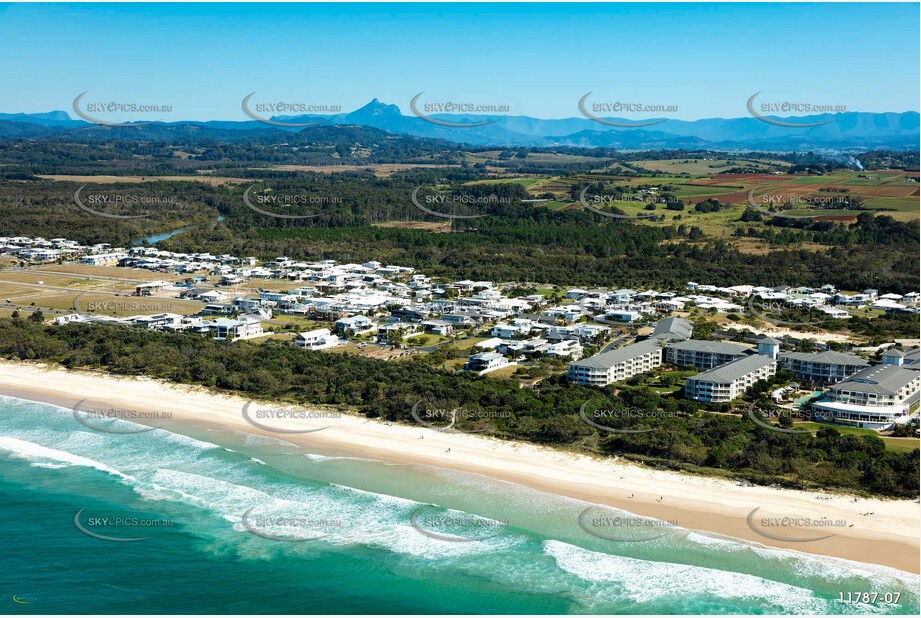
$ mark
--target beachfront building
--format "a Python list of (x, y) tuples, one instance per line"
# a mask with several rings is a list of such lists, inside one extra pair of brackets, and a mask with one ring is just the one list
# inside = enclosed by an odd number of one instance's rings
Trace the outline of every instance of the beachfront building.
[(906, 423), (911, 416), (910, 408), (918, 402), (921, 389), (921, 373), (916, 369), (887, 364), (882, 364), (865, 368), (845, 380), (831, 386), (821, 399), (812, 404), (813, 416), (818, 420), (873, 429), (886, 429), (897, 423)]
[(317, 350), (328, 349), (339, 344), (338, 338), (331, 333), (329, 329), (324, 328), (300, 333), (295, 337), (295, 346), (302, 349)]
[(698, 340), (689, 339), (689, 340), (669, 343), (665, 348), (665, 363), (684, 367), (695, 367), (699, 369), (710, 369), (748, 355), (749, 350), (748, 346), (734, 343)]
[(569, 381), (582, 385), (605, 386), (614, 382), (625, 380), (635, 375), (649, 371), (662, 364), (663, 352), (660, 342), (656, 339), (649, 339), (644, 341), (628, 345), (601, 353), (597, 355), (572, 363), (568, 366), (567, 377)]
[(797, 380), (805, 381), (817, 384), (830, 384), (844, 380), (869, 366), (867, 361), (856, 355), (832, 351), (808, 353), (791, 352), (780, 353), (778, 360), (781, 368), (792, 372)]
[(256, 337), (262, 336), (264, 333), (262, 325), (258, 320), (241, 317), (240, 319), (218, 318), (207, 323), (208, 327), (213, 330), (215, 338), (224, 339), (250, 339)]
[(685, 396), (696, 401), (717, 403), (728, 402), (743, 394), (747, 389), (760, 380), (768, 379), (776, 373), (777, 367), (776, 361), (769, 357), (761, 355), (746, 356), (709, 370), (687, 379), (685, 383)]
[(470, 356), (465, 365), (464, 369), (468, 371), (473, 371), (481, 373), (486, 373), (506, 366), (511, 362), (506, 357), (496, 352), (485, 352), (476, 354)]

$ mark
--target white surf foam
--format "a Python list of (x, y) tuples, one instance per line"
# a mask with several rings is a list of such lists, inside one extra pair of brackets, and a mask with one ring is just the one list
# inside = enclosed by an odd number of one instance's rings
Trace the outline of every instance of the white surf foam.
[(709, 596), (716, 600), (737, 600), (770, 605), (781, 608), (786, 612), (805, 614), (824, 613), (828, 608), (828, 603), (805, 589), (764, 579), (751, 575), (681, 564), (640, 560), (595, 552), (557, 541), (544, 541), (544, 552), (553, 558), (561, 569), (594, 584), (599, 584), (600, 597), (613, 594), (616, 599), (639, 603), (647, 603), (670, 598), (698, 598)]
[(41, 445), (11, 437), (0, 436), (0, 449), (11, 452), (14, 456), (31, 461), (51, 460), (66, 465), (90, 467), (118, 477), (124, 480), (134, 482), (136, 479), (98, 461), (61, 450), (46, 447)]

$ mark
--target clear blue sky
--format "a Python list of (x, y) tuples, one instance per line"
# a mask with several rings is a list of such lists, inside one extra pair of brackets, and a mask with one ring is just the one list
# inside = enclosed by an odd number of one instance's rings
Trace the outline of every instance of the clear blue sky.
[(578, 116), (577, 101), (585, 92), (594, 91), (592, 101), (626, 101), (679, 106), (672, 118), (744, 117), (747, 97), (762, 90), (760, 101), (803, 101), (847, 106), (848, 111), (903, 111), (919, 109), (919, 4), (453, 4), (217, 4), (117, 4), (0, 5), (0, 112), (69, 110), (74, 96), (88, 90), (90, 100), (172, 105), (173, 111), (162, 119), (245, 119), (239, 107), (242, 96), (257, 90), (257, 100), (339, 105), (347, 112), (375, 98), (398, 105), (406, 115), (411, 97), (424, 89), (426, 101), (446, 100), (510, 106), (511, 114), (553, 118)]

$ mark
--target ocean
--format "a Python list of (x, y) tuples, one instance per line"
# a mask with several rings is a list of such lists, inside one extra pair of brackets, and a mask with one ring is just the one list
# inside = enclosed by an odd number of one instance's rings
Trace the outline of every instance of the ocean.
[[(121, 420), (103, 421), (125, 434), (94, 430), (76, 421), (70, 409), (0, 396), (0, 528), (5, 542), (0, 561), (3, 614), (175, 614), (180, 613), (381, 614), (919, 614), (919, 577), (895, 569), (765, 547), (650, 520), (478, 476), (303, 450), (284, 440), (215, 429), (184, 427), (181, 433), (151, 430)], [(842, 604), (841, 593), (876, 592), (877, 599)]]

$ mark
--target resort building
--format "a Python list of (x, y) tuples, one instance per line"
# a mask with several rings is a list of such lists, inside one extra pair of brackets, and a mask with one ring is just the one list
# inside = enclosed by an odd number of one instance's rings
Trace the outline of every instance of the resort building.
[(685, 396), (696, 401), (717, 403), (728, 402), (743, 394), (747, 389), (760, 380), (768, 379), (776, 373), (777, 367), (776, 361), (770, 357), (759, 355), (751, 355), (730, 362), (687, 379), (685, 383)]
[(797, 380), (805, 381), (817, 384), (830, 384), (844, 380), (870, 365), (867, 361), (856, 355), (832, 351), (811, 353), (801, 353), (795, 352), (781, 353), (778, 360), (782, 369), (791, 371)]
[(710, 369), (748, 355), (749, 347), (741, 344), (712, 341), (695, 340), (690, 339), (684, 341), (669, 343), (665, 348), (665, 363), (685, 367), (693, 366), (699, 369)]
[(603, 386), (616, 382), (625, 380), (635, 375), (649, 371), (662, 364), (663, 350), (658, 339), (651, 339), (628, 345), (601, 353), (597, 355), (569, 364), (567, 375), (569, 381), (584, 385)]
[(921, 386), (921, 373), (915, 368), (909, 368), (888, 364), (869, 367), (830, 387), (821, 399), (812, 404), (813, 413), (816, 419), (864, 428), (885, 429), (896, 423), (906, 423), (910, 417), (910, 408), (918, 403)]

